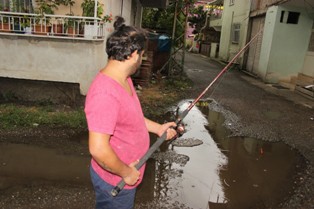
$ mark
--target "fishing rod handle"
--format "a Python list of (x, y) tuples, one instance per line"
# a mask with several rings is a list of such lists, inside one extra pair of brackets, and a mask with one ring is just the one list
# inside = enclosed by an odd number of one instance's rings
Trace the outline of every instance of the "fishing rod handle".
[[(145, 163), (150, 157), (161, 145), (166, 139), (167, 135), (167, 132), (164, 132), (162, 136), (158, 138), (157, 139), (157, 140), (149, 149), (145, 154), (139, 161), (135, 166), (135, 167), (138, 171)], [(118, 195), (120, 191), (124, 188), (125, 184), (126, 184), (122, 178), (121, 181), (112, 189), (111, 194), (114, 197)]]

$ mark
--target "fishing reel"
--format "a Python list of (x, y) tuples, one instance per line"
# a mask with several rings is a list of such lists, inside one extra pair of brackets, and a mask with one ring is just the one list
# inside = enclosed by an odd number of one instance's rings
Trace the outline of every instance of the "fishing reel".
[(177, 124), (177, 127), (175, 129), (177, 133), (177, 138), (182, 136), (185, 132), (185, 126), (181, 123)]
[(179, 108), (178, 106), (175, 112), (176, 121), (175, 121), (177, 125), (175, 129), (177, 133), (177, 136), (174, 138), (178, 138), (180, 137), (186, 132), (184, 124), (182, 124), (182, 120), (180, 116), (179, 118), (180, 113), (179, 115)]
[(172, 140), (176, 139), (182, 136), (185, 132), (185, 127), (181, 122), (176, 124), (178, 125), (175, 127), (172, 126), (171, 128), (175, 130), (177, 134), (177, 135), (172, 138)]

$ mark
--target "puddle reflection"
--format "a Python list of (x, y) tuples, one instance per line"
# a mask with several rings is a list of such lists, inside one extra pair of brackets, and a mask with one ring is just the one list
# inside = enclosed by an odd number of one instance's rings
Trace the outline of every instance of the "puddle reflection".
[(229, 132), (223, 125), (225, 119), (222, 113), (211, 111), (206, 107), (199, 107), (202, 112), (208, 117), (208, 129), (219, 147), (228, 158), (228, 164), (220, 172), (220, 177), (224, 184), (225, 195), (228, 201), (225, 208), (266, 208), (278, 205), (286, 197), (293, 192), (293, 179), (299, 171), (305, 162), (298, 152), (285, 144), (281, 142), (268, 142), (247, 137), (228, 137)]
[[(272, 143), (259, 140), (253, 138), (239, 137), (227, 137), (230, 133), (223, 125), (225, 119), (223, 114), (209, 110), (207, 101), (197, 104), (183, 120), (187, 131), (181, 138), (194, 138), (203, 141), (202, 145), (191, 147), (180, 147), (163, 145), (161, 148), (161, 153), (166, 153), (169, 149), (174, 151), (179, 155), (185, 155), (189, 157), (189, 161), (183, 166), (176, 162), (168, 163), (165, 161), (157, 161), (150, 159), (147, 164), (147, 169), (143, 183), (139, 189), (137, 196), (137, 208), (197, 208), (208, 209), (235, 208), (239, 209), (254, 208), (266, 208), (273, 207), (280, 203), (286, 197), (293, 192), (293, 179), (304, 164), (304, 159), (293, 149), (281, 142)], [(182, 101), (179, 105), (181, 111), (185, 110), (188, 105), (188, 101)]]
[(88, 171), (88, 167), (90, 162), (90, 156), (71, 155), (56, 151), (57, 150), (28, 145), (18, 144), (0, 144), (0, 171), (1, 181), (7, 181), (0, 183), (0, 187), (10, 187), (18, 185), (24, 182), (34, 181), (39, 179), (43, 180), (73, 182), (88, 184), (90, 183), (90, 179)]

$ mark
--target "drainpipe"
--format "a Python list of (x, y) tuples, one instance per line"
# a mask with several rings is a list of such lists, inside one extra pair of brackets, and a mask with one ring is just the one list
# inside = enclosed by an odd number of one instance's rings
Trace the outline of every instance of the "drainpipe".
[(94, 11), (94, 20), (93, 33), (96, 33), (93, 35), (97, 35), (98, 31), (97, 29), (98, 29), (97, 21), (96, 17), (97, 19), (97, 12), (98, 8), (97, 10), (98, 4), (98, 0), (95, 0)]
[[(251, 11), (257, 7), (254, 7), (253, 2), (252, 0), (250, 5), (248, 17), (249, 18), (248, 22), (248, 26), (246, 36), (247, 34), (246, 39), (246, 43), (249, 42), (250, 38), (251, 38), (252, 32), (253, 22), (251, 18)], [(249, 47), (247, 51), (243, 53), (243, 62), (242, 66), (243, 66), (245, 70), (247, 70), (247, 66), (249, 51)]]
[(120, 16), (122, 16), (123, 12), (123, 8), (124, 0), (121, 0), (121, 12)]
[(94, 13), (94, 17), (96, 20), (97, 16), (97, 8), (98, 2), (99, 1), (95, 0)]

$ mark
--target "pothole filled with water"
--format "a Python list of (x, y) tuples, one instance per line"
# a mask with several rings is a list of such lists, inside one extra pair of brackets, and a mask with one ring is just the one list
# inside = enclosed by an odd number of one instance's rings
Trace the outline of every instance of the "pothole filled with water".
[[(208, 208), (212, 209), (231, 208), (243, 209), (250, 208), (268, 208), (278, 205), (293, 193), (294, 186), (294, 179), (305, 164), (304, 158), (294, 149), (281, 142), (268, 142), (248, 137), (229, 137), (230, 132), (225, 126), (226, 114), (210, 110), (209, 105), (210, 101), (200, 101), (183, 120), (186, 130), (185, 134), (171, 143), (164, 143), (158, 152), (154, 154), (147, 164), (148, 168), (146, 172), (143, 184), (139, 187), (137, 198), (137, 208), (151, 207), (156, 208)], [(186, 110), (191, 101), (182, 101), (178, 106), (180, 111)], [(228, 127), (234, 125), (229, 123)]]

